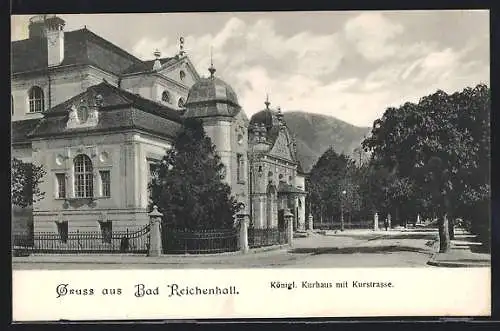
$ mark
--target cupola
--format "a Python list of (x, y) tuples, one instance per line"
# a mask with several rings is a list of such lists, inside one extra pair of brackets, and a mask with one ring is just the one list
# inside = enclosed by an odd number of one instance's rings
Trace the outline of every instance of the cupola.
[(185, 106), (186, 110), (183, 117), (190, 118), (219, 117), (233, 117), (241, 111), (241, 106), (239, 105), (237, 96), (232, 87), (221, 79), (215, 76), (216, 70), (211, 60), (211, 64), (208, 69), (210, 76), (199, 80), (190, 89)]

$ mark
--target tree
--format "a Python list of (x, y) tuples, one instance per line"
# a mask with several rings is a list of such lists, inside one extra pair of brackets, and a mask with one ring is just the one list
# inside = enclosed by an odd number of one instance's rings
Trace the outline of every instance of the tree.
[[(382, 166), (388, 168), (400, 183), (394, 186), (399, 193), (399, 198), (393, 195), (391, 200), (398, 205), (405, 203), (400, 199), (424, 206), (435, 206), (428, 211), (440, 215), (440, 231), (441, 251), (446, 251), (449, 246), (449, 238), (453, 236), (453, 223), (448, 228), (448, 221), (452, 222), (457, 214), (481, 201), (489, 200), (489, 129), (490, 89), (483, 84), (449, 95), (442, 90), (421, 99), (418, 104), (406, 103), (399, 108), (388, 108), (381, 119), (375, 121), (372, 131), (372, 135), (363, 141), (363, 148), (372, 151), (372, 157)], [(476, 218), (475, 223), (485, 222)]]
[(225, 167), (216, 152), (215, 147), (204, 131), (201, 121), (193, 119), (187, 119), (184, 124), (183, 129), (177, 136), (172, 149), (167, 152), (157, 169), (158, 173), (151, 183), (152, 201), (164, 213), (164, 226), (193, 230), (233, 228), (233, 218), (239, 207), (236, 201), (231, 195), (230, 187), (221, 180), (225, 177)]
[(46, 172), (42, 165), (38, 166), (31, 163), (26, 163), (16, 158), (12, 158), (11, 185), (12, 204), (24, 208), (30, 206), (35, 202), (39, 201), (44, 198), (46, 192), (41, 192), (39, 186)]
[(337, 154), (332, 147), (323, 153), (311, 170), (310, 175), (307, 180), (307, 186), (310, 193), (311, 208), (311, 212), (316, 215), (316, 219), (327, 219), (340, 218), (340, 213), (342, 198), (342, 190), (347, 190), (350, 185), (350, 168), (354, 168), (354, 161), (344, 154)]

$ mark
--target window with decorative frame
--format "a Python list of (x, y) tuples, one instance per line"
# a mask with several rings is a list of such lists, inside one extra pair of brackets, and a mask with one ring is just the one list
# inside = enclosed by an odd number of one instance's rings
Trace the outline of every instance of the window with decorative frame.
[(178, 103), (178, 107), (180, 108), (184, 108), (185, 106), (185, 102), (183, 98), (181, 98), (183, 97), (179, 98)]
[(29, 91), (29, 112), (32, 113), (43, 112), (44, 108), (44, 93), (42, 89), (38, 86), (33, 86)]
[(101, 170), (103, 171), (99, 171), (101, 184), (101, 196), (104, 197), (110, 197), (111, 195), (111, 188), (110, 175), (110, 171), (108, 170)]
[(75, 198), (88, 198), (93, 197), (93, 168), (91, 159), (87, 155), (83, 154), (80, 154), (75, 157), (74, 162), (75, 194)]
[(171, 101), (170, 95), (168, 91), (163, 91), (162, 94), (162, 101), (166, 103), (170, 103)]
[(151, 186), (155, 181), (159, 179), (159, 171), (160, 165), (159, 161), (155, 161), (151, 160), (150, 162), (149, 160), (149, 169), (148, 188), (148, 196), (150, 200), (150, 203), (152, 200), (152, 193)]
[(63, 173), (57, 173), (56, 176), (56, 181), (57, 185), (56, 190), (57, 188), (56, 197), (59, 198), (66, 198), (66, 175)]
[(80, 105), (77, 109), (77, 116), (80, 123), (84, 123), (88, 120), (89, 116), (89, 110), (87, 106), (85, 105)]

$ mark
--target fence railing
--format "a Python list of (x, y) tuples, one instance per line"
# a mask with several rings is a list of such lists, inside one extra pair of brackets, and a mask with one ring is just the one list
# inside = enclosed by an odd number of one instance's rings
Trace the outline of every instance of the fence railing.
[(249, 248), (256, 248), (269, 246), (286, 244), (287, 240), (286, 231), (275, 228), (257, 229), (259, 228), (248, 228), (248, 244)]
[(45, 232), (23, 233), (13, 233), (12, 240), (14, 251), (24, 253), (147, 253), (149, 246), (149, 234), (150, 227), (147, 225), (139, 229), (120, 231), (106, 232), (88, 231), (90, 232), (78, 231), (65, 233)]
[(211, 254), (237, 251), (239, 248), (239, 238), (237, 229), (228, 229), (190, 230), (167, 228), (162, 231), (163, 250), (164, 254)]
[[(344, 229), (372, 229), (373, 227), (373, 221), (367, 221), (365, 222), (360, 222), (344, 223)], [(340, 230), (341, 228), (341, 223), (339, 222), (330, 223), (332, 222), (328, 223), (314, 223), (312, 227), (316, 230)], [(381, 226), (380, 222), (378, 226)]]

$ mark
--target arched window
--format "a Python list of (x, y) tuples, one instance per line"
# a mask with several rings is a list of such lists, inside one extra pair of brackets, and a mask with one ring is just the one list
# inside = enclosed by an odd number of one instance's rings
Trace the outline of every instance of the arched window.
[(88, 107), (84, 105), (82, 105), (78, 107), (77, 112), (78, 120), (81, 122), (79, 123), (84, 123), (87, 121), (89, 114)]
[(181, 70), (179, 74), (181, 82), (183, 79), (184, 81), (185, 76), (186, 76), (185, 72)]
[(162, 101), (168, 103), (170, 103), (170, 95), (168, 91), (164, 91), (162, 94)]
[(180, 108), (184, 108), (185, 106), (185, 102), (183, 98), (181, 98), (183, 97), (179, 98), (178, 103), (178, 107)]
[(76, 197), (81, 198), (93, 197), (93, 171), (92, 162), (88, 156), (83, 154), (75, 156), (74, 162), (75, 194)]
[(29, 91), (29, 112), (31, 113), (42, 112), (44, 109), (44, 95), (43, 91), (40, 87), (36, 86), (33, 86)]

